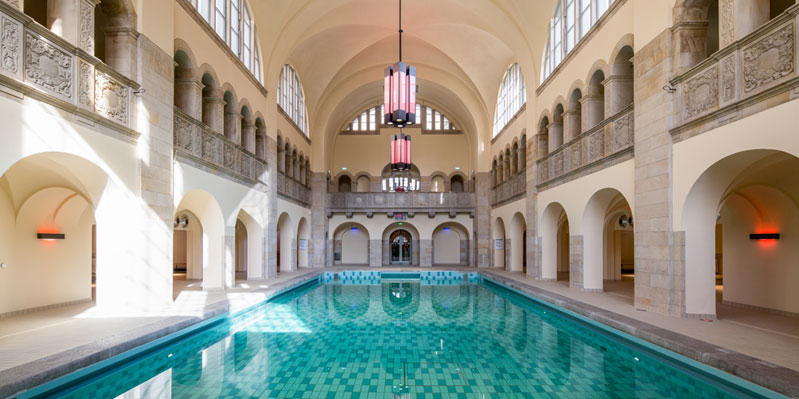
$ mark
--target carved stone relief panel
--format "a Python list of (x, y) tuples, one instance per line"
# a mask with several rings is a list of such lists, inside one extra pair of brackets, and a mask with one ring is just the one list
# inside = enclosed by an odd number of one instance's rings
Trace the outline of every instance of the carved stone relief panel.
[(95, 66), (81, 59), (78, 59), (78, 105), (90, 110), (95, 111), (95, 84), (94, 80), (95, 76)]
[(94, 16), (94, 9), (95, 11), (94, 1), (86, 0), (80, 0), (80, 9), (79, 44), (80, 48), (90, 54), (94, 55), (94, 29), (95, 25)]
[(17, 79), (21, 79), (22, 75), (21, 70), (22, 48), (22, 25), (3, 14), (0, 14), (0, 71)]
[(794, 72), (794, 27), (792, 23), (785, 26), (747, 47), (743, 51), (743, 78), (744, 92), (748, 93), (758, 88), (778, 80)]
[(249, 156), (243, 155), (241, 161), (241, 174), (246, 177), (251, 178), (253, 177), (251, 171), (251, 159)]
[(734, 0), (720, 0), (719, 5), (720, 27), (719, 25), (720, 35), (720, 47), (723, 48), (735, 41), (735, 11)]
[(190, 152), (188, 153), (193, 153), (194, 142), (194, 138), (192, 130), (193, 125), (185, 119), (179, 118), (175, 118), (175, 142), (178, 148)]
[(120, 83), (104, 72), (96, 71), (95, 78), (95, 109), (98, 114), (113, 120), (119, 123), (127, 126), (128, 120), (128, 115), (129, 91), (128, 87)]
[(34, 34), (26, 33), (25, 46), (25, 80), (48, 92), (70, 100), (73, 98), (74, 62), (73, 56)]
[(613, 128), (613, 139), (612, 152), (614, 153), (633, 145), (633, 114), (631, 113), (614, 121)]
[(7, 3), (10, 4), (16, 8), (21, 10), (22, 9), (21, 5), (20, 0), (3, 0)]
[(236, 152), (233, 146), (229, 144), (225, 144), (224, 149), (224, 155), (223, 164), (225, 168), (231, 169), (235, 170), (236, 162)]
[(589, 162), (594, 161), (603, 157), (604, 155), (604, 131), (599, 131), (589, 136)]
[(202, 158), (215, 163), (219, 162), (217, 160), (217, 139), (213, 135), (208, 133), (203, 133), (203, 147)]
[(725, 103), (734, 100), (736, 96), (736, 61), (735, 54), (732, 54), (721, 60), (720, 64), (721, 70), (721, 100)]
[(582, 162), (582, 140), (574, 144), (570, 147), (569, 158), (570, 162), (569, 169), (572, 170), (577, 168), (581, 166)]
[(558, 176), (562, 174), (564, 170), (563, 159), (563, 153), (562, 151), (558, 153), (553, 157), (554, 161), (554, 173), (553, 177)]
[(698, 115), (717, 107), (719, 103), (718, 82), (718, 67), (715, 65), (686, 81), (683, 85), (683, 112), (684, 120), (688, 120)]

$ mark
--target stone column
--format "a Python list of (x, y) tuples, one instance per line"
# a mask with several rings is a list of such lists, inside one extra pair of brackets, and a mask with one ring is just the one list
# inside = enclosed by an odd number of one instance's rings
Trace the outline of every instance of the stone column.
[(599, 94), (585, 94), (580, 100), (582, 111), (582, 132), (587, 131), (596, 126), (605, 119), (604, 110), (604, 96)]
[(118, 72), (127, 77), (132, 78), (136, 76), (136, 63), (132, 61), (137, 59), (137, 43), (139, 35), (135, 28), (136, 22), (136, 14), (114, 14), (106, 16), (108, 23), (105, 33), (105, 41), (106, 63)]
[(604, 113), (606, 118), (617, 114), (633, 102), (633, 81), (630, 69), (630, 74), (622, 75), (611, 75), (603, 82), (605, 95), (605, 110)]
[(226, 138), (236, 143), (241, 143), (241, 115), (235, 112), (224, 111), (224, 134)]
[(264, 228), (264, 259), (263, 263), (265, 270), (263, 274), (266, 278), (274, 277), (277, 273), (277, 221), (278, 217), (277, 202), (277, 169), (276, 165), (277, 153), (276, 141), (272, 137), (266, 136), (266, 154), (267, 168), (265, 181), (267, 186), (266, 195), (267, 219)]
[(326, 246), (329, 239), (329, 220), (326, 213), (327, 205), (327, 181), (325, 173), (310, 173), (311, 203), (311, 233), (309, 249), (311, 267), (323, 267), (332, 265), (332, 258), (329, 262), (324, 255), (327, 253)]
[(276, 167), (277, 171), (285, 173), (285, 149), (281, 147), (282, 148), (277, 148), (277, 150)]
[[(93, 55), (94, 49), (94, 2), (83, 0), (47, 0), (47, 27), (54, 33), (60, 36), (68, 42), (84, 50)], [(87, 29), (86, 35), (80, 35), (83, 28)], [(86, 43), (82, 43), (85, 39)]]
[(527, 167), (525, 171), (526, 187), (526, 207), (525, 212), (526, 232), (527, 244), (526, 242), (527, 260), (527, 276), (532, 278), (539, 279), (541, 274), (541, 253), (540, 249), (541, 243), (538, 232), (537, 197), (538, 192), (536, 187), (537, 183), (537, 154), (547, 154), (539, 146), (548, 144), (542, 140), (531, 140), (527, 143), (526, 158)]
[(770, 20), (770, 4), (769, 0), (719, 0), (719, 48), (723, 48), (743, 38)]
[(382, 239), (370, 239), (369, 242), (369, 266), (374, 267), (380, 267), (382, 264)]
[(197, 120), (202, 120), (202, 84), (194, 78), (195, 69), (184, 70), (176, 69), (175, 88), (175, 104), (178, 108), (191, 117)]
[(420, 255), (420, 261), (419, 265), (422, 267), (429, 267), (433, 266), (433, 256), (432, 239), (422, 239), (419, 241)]
[(551, 122), (548, 127), (548, 137), (549, 141), (548, 146), (550, 152), (554, 151), (563, 145), (563, 127), (562, 123), (558, 122)]
[(223, 261), (224, 259), (223, 272), (224, 278), (223, 287), (227, 289), (235, 286), (235, 256), (236, 252), (235, 239), (235, 226), (231, 227), (225, 227), (224, 250)]
[(477, 252), (476, 266), (480, 268), (488, 268), (491, 264), (491, 254), (490, 209), (491, 177), (488, 172), (477, 172), (475, 178), (475, 210), (474, 227), (477, 238), (476, 246)]
[(570, 287), (583, 289), (583, 235), (570, 235), (569, 240), (569, 269)]
[(543, 130), (535, 135), (535, 139), (531, 141), (535, 144), (533, 151), (527, 151), (531, 156), (527, 161), (528, 165), (532, 165), (531, 161), (532, 162), (547, 155), (549, 152), (549, 145), (548, 130)]
[(241, 128), (241, 146), (246, 150), (252, 153), (256, 153), (255, 126), (251, 123), (247, 121), (242, 119)]
[(577, 137), (581, 132), (581, 110), (568, 110), (563, 113), (563, 120), (564, 118), (563, 127), (563, 142), (566, 143)]
[(504, 174), (503, 181), (505, 181), (509, 179), (512, 175), (510, 156), (509, 157), (506, 153), (506, 156), (504, 160), (504, 164), (503, 168)]
[(266, 160), (266, 134), (261, 134), (256, 131), (255, 140), (255, 153), (257, 158), (262, 160)]
[(211, 130), (219, 134), (223, 134), (224, 130), (224, 103), (220, 97), (204, 97), (202, 101), (203, 112), (202, 113), (202, 120)]
[[(685, 45), (675, 45), (670, 47), (675, 67), (674, 76), (680, 75), (707, 57), (706, 45), (709, 22), (705, 21), (690, 21), (690, 23), (678, 23), (674, 25), (673, 30), (675, 43), (682, 43)], [(640, 59), (637, 54), (635, 58)], [(662, 82), (667, 82), (667, 79)]]

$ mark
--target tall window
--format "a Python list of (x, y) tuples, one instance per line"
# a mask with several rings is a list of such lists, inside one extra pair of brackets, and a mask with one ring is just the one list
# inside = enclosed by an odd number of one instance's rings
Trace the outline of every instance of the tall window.
[(506, 71), (502, 81), (498, 96), (494, 122), (494, 130), (493, 135), (495, 136), (499, 133), (526, 102), (526, 85), (520, 68), (518, 64), (514, 63)]
[[(439, 111), (435, 109), (417, 102), (416, 107), (417, 121), (415, 126), (427, 131), (444, 131), (449, 130), (449, 133), (459, 133), (455, 125), (449, 118)], [(345, 128), (346, 131), (361, 132), (375, 132), (382, 127), (391, 127), (389, 126), (384, 126), (382, 118), (377, 117), (383, 115), (384, 104), (374, 105), (356, 114)]]
[(281, 108), (298, 127), (304, 134), (308, 135), (307, 126), (307, 115), (304, 95), (298, 74), (290, 65), (286, 64), (281, 71), (278, 87), (278, 104)]
[(548, 30), (548, 37), (544, 51), (541, 80), (546, 79), (570, 51), (574, 49), (579, 41), (608, 9), (613, 0), (557, 0), (551, 21)]
[(254, 25), (251, 12), (245, 0), (197, 0), (195, 4), (198, 11), (218, 35), (227, 43), (231, 50), (254, 76), (261, 83), (261, 66), (259, 53), (257, 48)]

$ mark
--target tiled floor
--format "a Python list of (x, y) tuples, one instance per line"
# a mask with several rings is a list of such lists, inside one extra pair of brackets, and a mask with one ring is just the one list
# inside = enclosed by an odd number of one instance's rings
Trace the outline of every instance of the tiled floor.
[[(176, 301), (173, 306), (160, 312), (120, 317), (101, 313), (87, 303), (0, 319), (0, 371), (124, 332), (141, 325), (164, 320), (170, 317), (200, 315), (207, 306), (227, 300), (233, 310), (243, 308), (260, 301), (264, 298), (263, 290), (274, 284), (312, 271), (281, 273), (278, 277), (263, 281), (239, 281), (234, 289), (222, 291), (203, 291), (198, 281), (175, 280)], [(635, 310), (632, 304), (632, 282), (607, 282), (605, 293), (589, 293), (569, 288), (567, 282), (544, 282), (527, 279), (519, 273), (499, 272), (507, 277), (519, 280), (536, 287), (630, 317), (698, 339), (774, 363), (795, 370), (799, 370), (799, 319), (725, 306), (719, 306), (719, 320), (707, 322), (677, 318)]]

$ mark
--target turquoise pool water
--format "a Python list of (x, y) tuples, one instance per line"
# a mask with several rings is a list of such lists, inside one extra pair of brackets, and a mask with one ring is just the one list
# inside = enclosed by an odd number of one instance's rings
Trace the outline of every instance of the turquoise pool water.
[(759, 393), (724, 379), (712, 378), (697, 369), (680, 364), (529, 299), (474, 276), (457, 277), (438, 280), (410, 280), (378, 278), (324, 278), (283, 295), (248, 312), (221, 321), (94, 376), (79, 377), (57, 391), (44, 392), (41, 397), (88, 398), (387, 398), (399, 393), (409, 398), (724, 398), (758, 397)]

